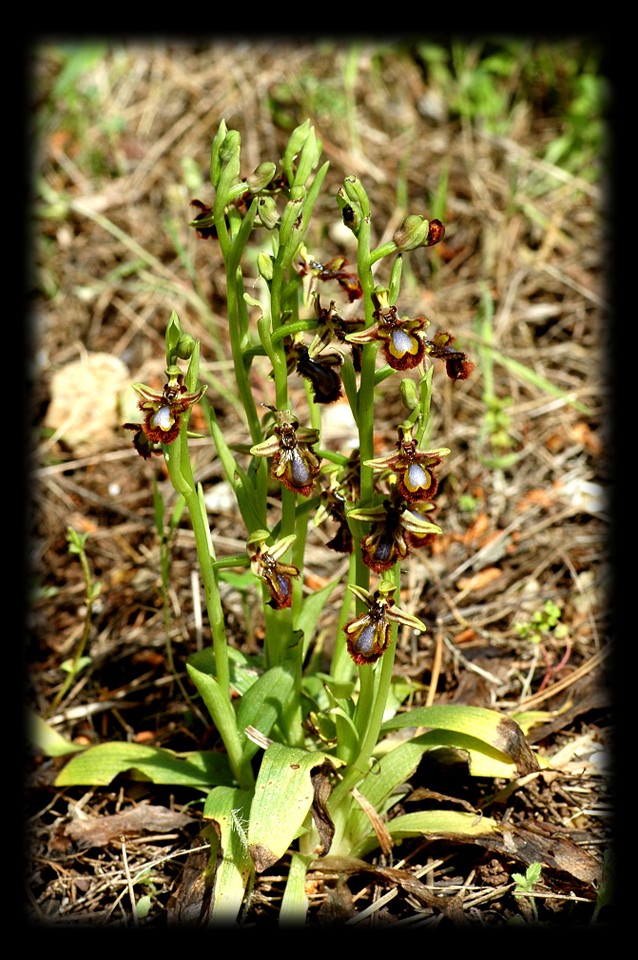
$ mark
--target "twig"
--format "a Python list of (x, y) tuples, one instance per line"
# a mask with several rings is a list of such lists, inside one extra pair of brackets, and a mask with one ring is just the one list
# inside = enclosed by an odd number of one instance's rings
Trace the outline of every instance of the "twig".
[(132, 910), (133, 920), (133, 924), (136, 926), (140, 925), (136, 907), (133, 885), (129, 869), (128, 862), (125, 837), (121, 836), (122, 852), (122, 857), (128, 892)]
[(609, 655), (610, 651), (609, 646), (595, 653), (590, 659), (575, 670), (567, 677), (553, 685), (550, 688), (519, 701), (518, 708), (532, 709), (544, 701), (568, 688), (590, 672), (600, 666), (605, 658)]

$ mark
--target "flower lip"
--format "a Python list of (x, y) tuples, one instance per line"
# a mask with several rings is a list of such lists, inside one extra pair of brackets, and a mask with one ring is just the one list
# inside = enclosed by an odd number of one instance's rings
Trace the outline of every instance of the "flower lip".
[(171, 412), (170, 405), (167, 404), (162, 406), (150, 416), (149, 426), (154, 429), (160, 429), (164, 431), (170, 430), (173, 425), (175, 419)]
[(296, 369), (299, 374), (311, 383), (314, 397), (317, 403), (333, 403), (343, 395), (341, 379), (335, 368), (340, 366), (343, 362), (343, 357), (340, 353), (332, 352), (312, 354), (308, 348), (302, 345), (293, 345), (290, 350), (291, 359), (296, 363)]

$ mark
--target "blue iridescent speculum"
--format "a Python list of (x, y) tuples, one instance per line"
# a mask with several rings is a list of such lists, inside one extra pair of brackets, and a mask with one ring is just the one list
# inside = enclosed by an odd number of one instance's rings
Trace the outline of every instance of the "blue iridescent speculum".
[(393, 544), (393, 540), (390, 536), (380, 537), (374, 552), (374, 560), (383, 562), (387, 561), (391, 555)]
[(163, 405), (156, 412), (152, 414), (150, 421), (150, 426), (154, 429), (160, 429), (164, 431), (169, 431), (175, 422), (175, 418), (169, 405)]
[(293, 450), (291, 457), (291, 466), (292, 476), (295, 483), (300, 486), (305, 486), (311, 481), (311, 475), (308, 466), (297, 450)]
[(411, 463), (405, 473), (404, 480), (407, 487), (413, 492), (420, 489), (426, 488), (431, 484), (427, 473), (418, 463)]
[(367, 624), (361, 631), (356, 641), (355, 646), (358, 652), (365, 655), (369, 655), (373, 650), (375, 638), (375, 626), (372, 624)]
[(277, 574), (276, 577), (278, 588), (282, 595), (282, 597), (287, 598), (290, 592), (291, 584), (289, 579), (281, 574)]
[(403, 356), (407, 353), (414, 354), (418, 353), (419, 345), (417, 339), (399, 328), (392, 331), (389, 348), (391, 352), (395, 357), (399, 358)]

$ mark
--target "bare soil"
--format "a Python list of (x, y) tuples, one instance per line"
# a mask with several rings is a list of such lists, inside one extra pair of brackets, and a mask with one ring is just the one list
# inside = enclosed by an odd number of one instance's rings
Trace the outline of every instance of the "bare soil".
[[(513, 874), (526, 872), (526, 854), (443, 840), (403, 844), (389, 861), (370, 856), (367, 869), (311, 871), (309, 926), (352, 923), (367, 909), (362, 925), (462, 925), (492, 927), (524, 922), (576, 927), (592, 923), (611, 839), (610, 698), (606, 681), (611, 637), (608, 558), (610, 462), (608, 410), (606, 255), (604, 169), (588, 178), (542, 160), (545, 147), (565, 131), (560, 89), (538, 89), (523, 71), (514, 78), (506, 132), (463, 117), (443, 99), (414, 47), (361, 42), (356, 70), (351, 72), (353, 43), (236, 42), (109, 44), (65, 96), (60, 93), (63, 62), (54, 45), (33, 54), (34, 191), (28, 470), (30, 594), (27, 631), (28, 703), (63, 735), (80, 744), (125, 740), (187, 750), (214, 746), (216, 733), (186, 697), (185, 659), (209, 634), (200, 614), (193, 536), (184, 520), (172, 544), (170, 591), (164, 604), (153, 500), (155, 481), (170, 507), (175, 501), (161, 460), (139, 458), (121, 424), (130, 418), (128, 379), (159, 384), (164, 364), (164, 332), (171, 310), (202, 343), (203, 368), (219, 388), (208, 391), (230, 439), (243, 440), (242, 412), (230, 401), (223, 272), (215, 240), (199, 240), (189, 226), (192, 199), (212, 200), (207, 178), (211, 141), (221, 119), (241, 133), (246, 172), (268, 159), (279, 160), (292, 127), (310, 116), (331, 164), (314, 240), (319, 259), (345, 253), (334, 196), (346, 175), (360, 176), (372, 201), (375, 240), (388, 240), (407, 212), (429, 216), (441, 178), (447, 176), (444, 243), (407, 261), (400, 311), (428, 315), (435, 329), (453, 331), (478, 365), (470, 380), (454, 384), (438, 371), (432, 414), (432, 446), (449, 446), (438, 499), (443, 535), (430, 553), (420, 552), (410, 561), (407, 591), (412, 609), (429, 626), (425, 637), (400, 642), (396, 670), (422, 684), (421, 702), (476, 704), (512, 712), (543, 711), (528, 740), (550, 767), (513, 785), (472, 780), (463, 764), (423, 763), (402, 809), (449, 798), (530, 828), (528, 860), (544, 862), (535, 898), (515, 897)], [(32, 925), (163, 927), (184, 917), (196, 889), (190, 845), (199, 846), (200, 806), (189, 791), (122, 778), (105, 787), (59, 789), (53, 783), (63, 760), (29, 752), (26, 785), (26, 914)], [(241, 523), (224, 496), (221, 471), (208, 441), (193, 442), (198, 474), (211, 498), (211, 523), (219, 556), (243, 550)], [(54, 378), (70, 364), (105, 354), (124, 366), (96, 375), (93, 403), (75, 434), (68, 423), (80, 391), (60, 422), (50, 412), (62, 389)], [(90, 666), (57, 704), (64, 661), (74, 656), (86, 622), (85, 588), (80, 560), (68, 550), (67, 528), (85, 533), (91, 577), (102, 586), (90, 623)], [(500, 446), (485, 433), (486, 392), (478, 317), (487, 296), (494, 306), (494, 346), (513, 363), (494, 361), (494, 394), (505, 407)], [(244, 925), (275, 926), (286, 874), (286, 860), (259, 877)], [(258, 651), (259, 628), (248, 631), (240, 596), (229, 587), (223, 602), (236, 645)], [(558, 605), (565, 632), (550, 628), (537, 643), (519, 631), (549, 600)], [(311, 555), (316, 584), (335, 572), (320, 531)], [(391, 394), (379, 414), (380, 448), (395, 436)], [(131, 896), (148, 896), (148, 914), (137, 919)], [(335, 439), (347, 435), (347, 423), (335, 416)], [(516, 461), (502, 468), (489, 460), (511, 454)], [(513, 97), (525, 82), (527, 99)]]

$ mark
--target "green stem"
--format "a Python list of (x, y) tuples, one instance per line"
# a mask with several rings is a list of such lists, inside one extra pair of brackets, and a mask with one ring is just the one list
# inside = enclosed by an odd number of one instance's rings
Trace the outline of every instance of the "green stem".
[(78, 673), (80, 662), (88, 643), (90, 633), (94, 602), (99, 591), (94, 589), (87, 557), (83, 547), (82, 539), (73, 529), (69, 527), (69, 538), (71, 542), (76, 544), (76, 552), (80, 559), (85, 585), (85, 605), (86, 609), (80, 642), (76, 650), (70, 670), (48, 709), (48, 714), (52, 714), (57, 708), (68, 692)]
[(383, 258), (396, 252), (398, 248), (395, 241), (391, 240), (375, 248), (370, 254), (370, 264), (372, 264)]
[[(354, 671), (354, 664), (348, 652), (343, 632), (343, 627), (350, 618), (354, 597), (346, 585), (336, 630), (336, 640), (331, 665), (331, 676), (339, 683), (351, 681)], [(356, 554), (351, 554), (348, 573), (347, 584), (356, 584)]]
[[(365, 345), (362, 352), (362, 364), (357, 401), (356, 421), (358, 426), (360, 466), (360, 504), (367, 504), (371, 502), (373, 493), (373, 470), (363, 464), (374, 457), (374, 397), (377, 344), (371, 343)], [(373, 301), (374, 281), (371, 269), (370, 248), (370, 215), (363, 217), (358, 233), (357, 260), (359, 280), (364, 294), (364, 308), (366, 329), (373, 323), (374, 305)], [(356, 584), (367, 589), (370, 581), (370, 570), (363, 562), (360, 548), (357, 549)]]
[(253, 444), (261, 442), (263, 438), (260, 420), (256, 407), (248, 375), (249, 366), (244, 355), (244, 324), (242, 320), (245, 308), (243, 297), (243, 277), (239, 262), (249, 236), (256, 212), (256, 201), (253, 202), (239, 230), (231, 245), (225, 251), (228, 324), (235, 379), (247, 421)]
[(221, 697), (213, 706), (213, 720), (224, 742), (232, 771), (241, 787), (248, 788), (252, 779), (252, 771), (242, 763), (242, 746), (231, 701), (229, 661), (224, 617), (219, 588), (214, 549), (199, 493), (194, 478), (187, 443), (187, 423), (185, 418), (178, 438), (164, 449), (166, 463), (172, 485), (185, 499), (195, 539), (199, 567), (203, 582), (207, 612), (212, 635), (216, 682)]
[[(388, 647), (380, 660), (375, 666), (365, 665), (359, 666), (360, 690), (355, 716), (355, 724), (361, 736), (358, 754), (348, 768), (343, 778), (333, 791), (328, 804), (331, 812), (336, 813), (352, 788), (367, 774), (371, 757), (378, 741), (390, 689), (395, 659), (397, 632), (397, 624), (392, 623), (391, 628), (391, 637)], [(398, 563), (389, 573), (388, 579), (393, 578), (398, 588), (400, 577), (400, 567)], [(340, 814), (340, 823), (343, 824), (344, 813)]]

